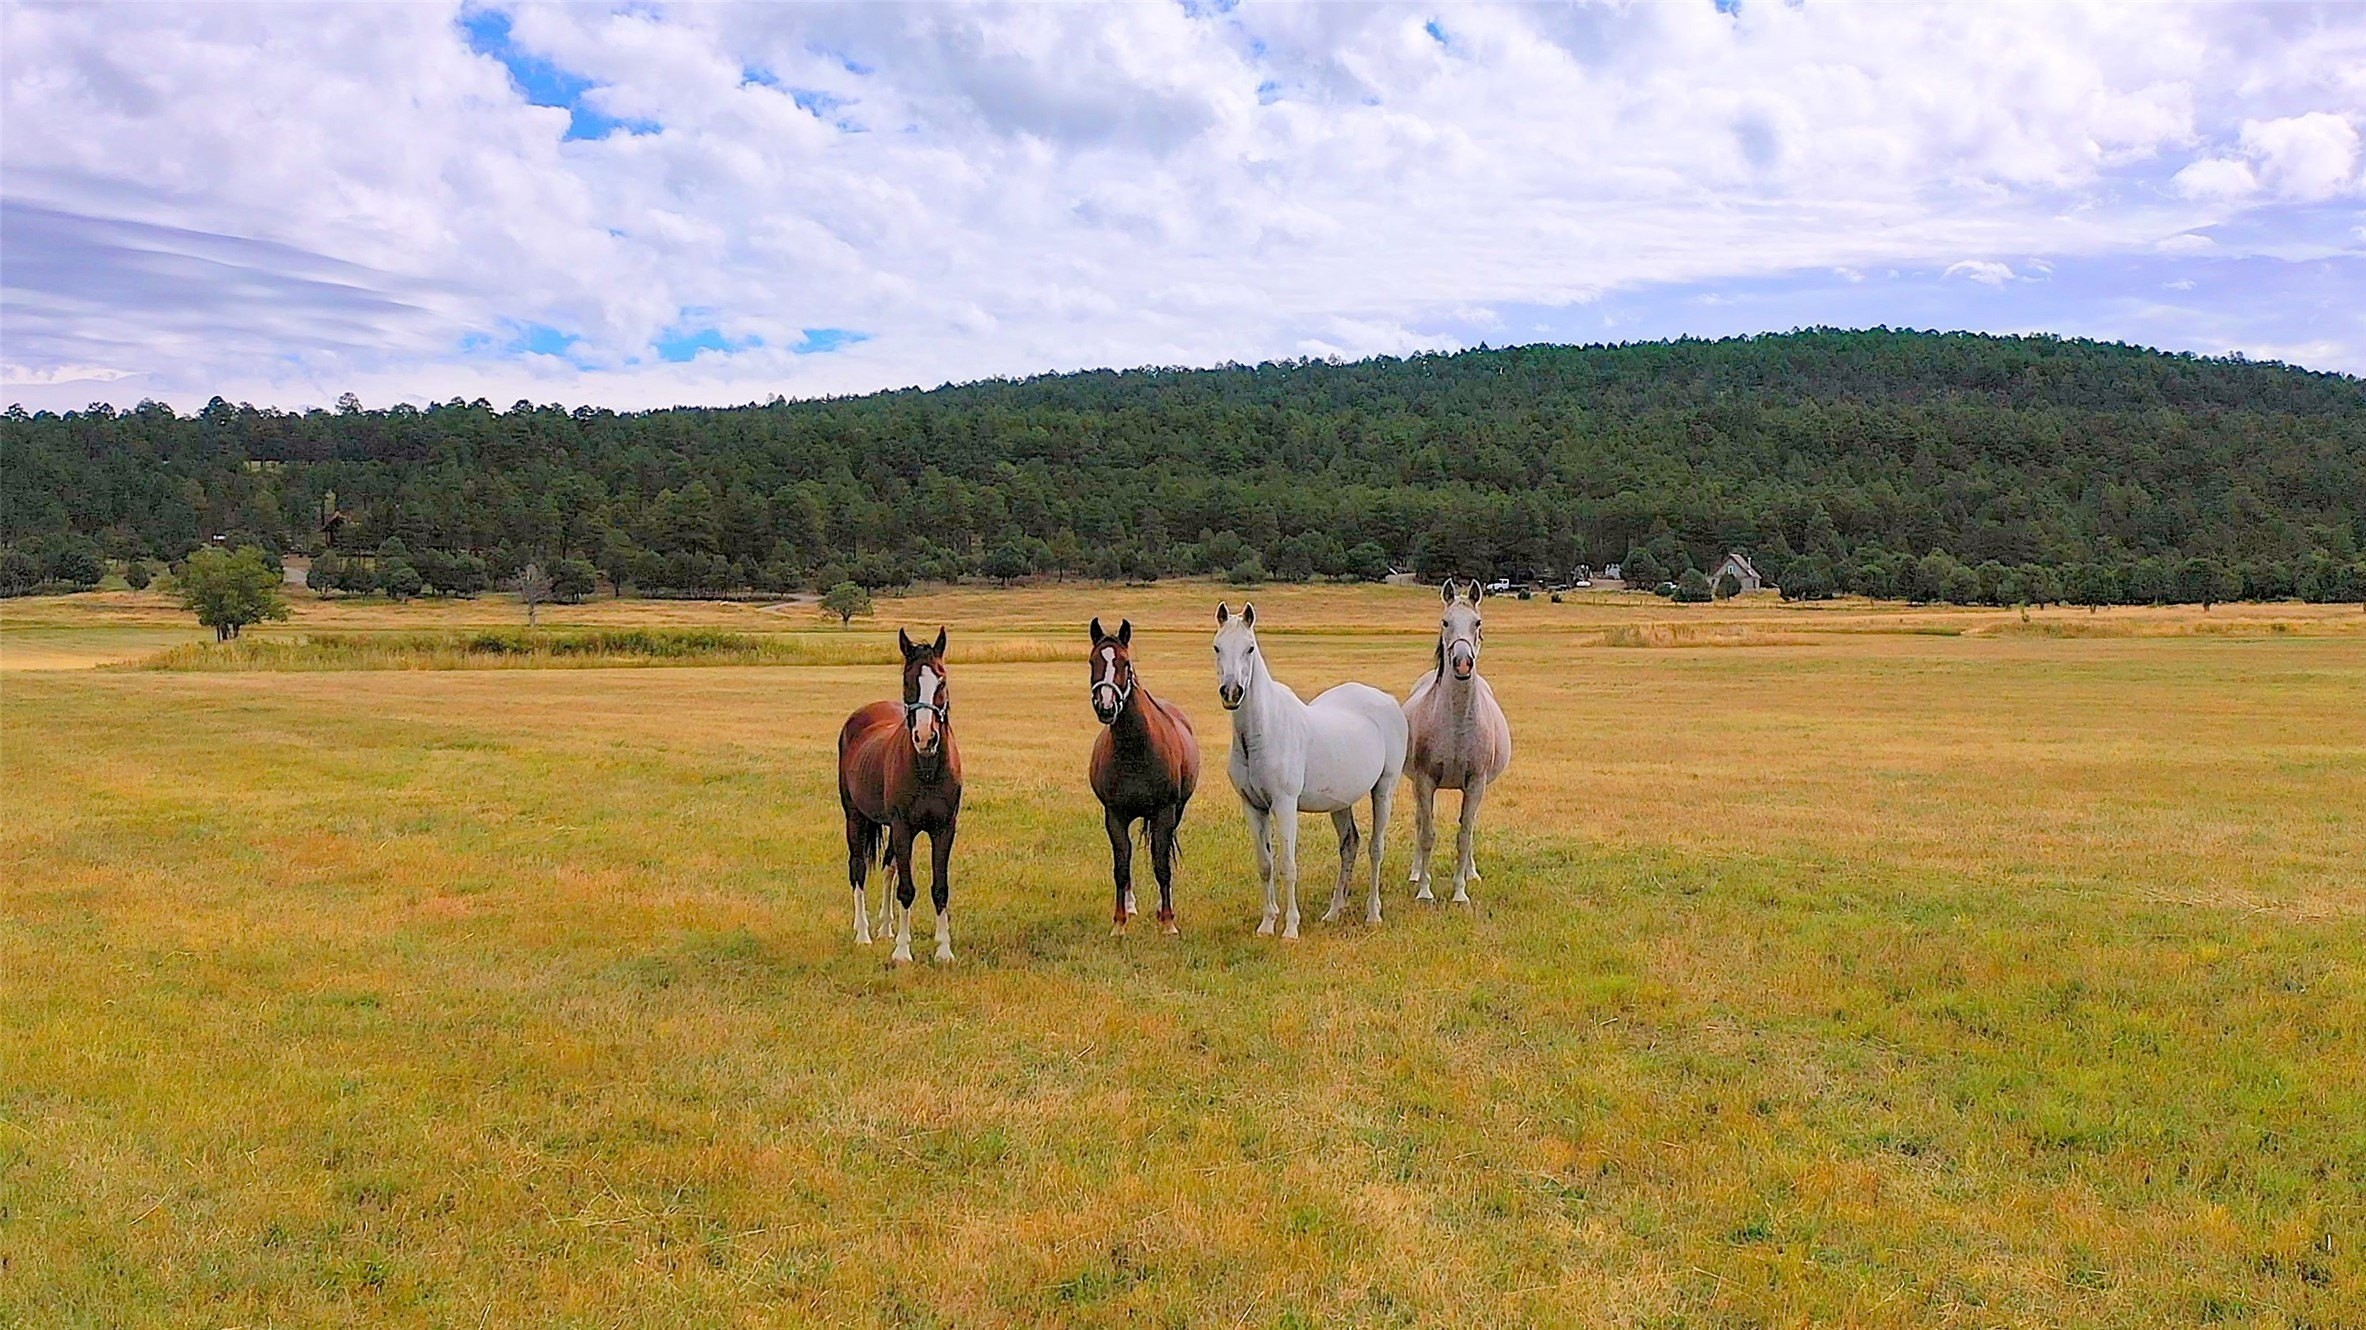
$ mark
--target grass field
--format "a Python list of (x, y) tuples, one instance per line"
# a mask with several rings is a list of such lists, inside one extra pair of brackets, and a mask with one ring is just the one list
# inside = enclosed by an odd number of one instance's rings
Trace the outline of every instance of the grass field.
[[(890, 658), (893, 626), (951, 624), (955, 722), (971, 777), (953, 892), (957, 965), (896, 970), (850, 940), (830, 742), (846, 711), (893, 688), (882, 663), (474, 670), (389, 647), (338, 658), (307, 639), (515, 625), (514, 603), (302, 603), (295, 621), (252, 634), (308, 668), (138, 669), (137, 661), (201, 636), (160, 597), (111, 592), (0, 608), (0, 1325), (866, 1325), (2362, 1325), (2366, 1307), (2366, 618), (2354, 606), (2038, 613), (1750, 603), (1687, 611), (1644, 596), (1490, 604), (1484, 664), (1516, 726), (1516, 763), (1490, 802), (1475, 909), (1416, 908), (1402, 884), (1411, 816), (1392, 827), (1388, 919), (1260, 940), (1247, 840), (1223, 770), (1207, 636), (1215, 586), (954, 591), (881, 602), (878, 621), (841, 634), (801, 607), (604, 602), (545, 613), (569, 629), (704, 628), (790, 638), (770, 649), (806, 662)], [(1146, 684), (1194, 714), (1212, 771), (1187, 823), (1178, 938), (1106, 936), (1107, 848), (1081, 771), (1091, 738), (1082, 621), (1132, 615)], [(1402, 693), (1425, 666), (1436, 601), (1405, 588), (1268, 588), (1255, 594), (1275, 672), (1304, 692), (1353, 676)], [(1302, 875), (1319, 902), (1334, 865), (1320, 818), (1302, 833)]]

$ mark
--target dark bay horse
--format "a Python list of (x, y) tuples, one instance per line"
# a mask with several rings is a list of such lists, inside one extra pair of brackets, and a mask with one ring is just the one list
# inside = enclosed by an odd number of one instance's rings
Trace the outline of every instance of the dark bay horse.
[(910, 911), (915, 899), (913, 860), (916, 837), (927, 834), (932, 850), (932, 898), (936, 914), (936, 961), (952, 962), (949, 916), (949, 863), (962, 795), (962, 768), (951, 719), (951, 703), (944, 661), (948, 637), (942, 628), (932, 644), (915, 644), (899, 629), (902, 658), (902, 703), (879, 701), (860, 708), (848, 718), (839, 735), (839, 786), (845, 819), (856, 941), (867, 946), (873, 938), (864, 889), (869, 866), (880, 853), (897, 874), (893, 894), (881, 918), (881, 932), (894, 921), (894, 963), (910, 962)]
[(1115, 892), (1113, 936), (1122, 935), (1134, 908), (1131, 825), (1143, 821), (1160, 891), (1159, 921), (1165, 934), (1178, 934), (1172, 903), (1172, 875), (1178, 828), (1197, 783), (1201, 759), (1192, 724), (1178, 707), (1155, 698), (1140, 683), (1130, 655), (1131, 621), (1122, 621), (1116, 635), (1106, 634), (1098, 617), (1091, 622), (1090, 695), (1095, 714), (1105, 727), (1093, 746), (1088, 774), (1091, 786), (1105, 807), (1105, 825), (1112, 849)]

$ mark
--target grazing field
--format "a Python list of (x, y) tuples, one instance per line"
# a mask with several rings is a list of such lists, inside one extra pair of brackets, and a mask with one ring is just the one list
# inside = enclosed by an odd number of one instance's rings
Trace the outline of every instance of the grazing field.
[[(1751, 602), (1690, 610), (1640, 596), (1489, 604), (1485, 670), (1514, 722), (1515, 763), (1489, 801), (1475, 908), (1415, 907), (1403, 883), (1411, 817), (1399, 801), (1383, 925), (1309, 923), (1297, 944), (1252, 937), (1259, 905), (1213, 692), (1208, 614), (1229, 587), (975, 589), (881, 600), (876, 622), (822, 629), (810, 607), (608, 602), (545, 611), (562, 631), (710, 629), (794, 664), (496, 670), (430, 643), (522, 619), (514, 602), (316, 603), (248, 638), (249, 669), (141, 666), (200, 635), (159, 597), (114, 592), (0, 609), (0, 1325), (689, 1325), (2366, 1324), (2366, 618), (2354, 606), (2017, 612)], [(954, 870), (955, 965), (896, 968), (851, 942), (830, 742), (847, 710), (891, 690), (894, 627), (951, 624), (953, 711), (971, 782)], [(1211, 756), (1176, 891), (1183, 937), (1107, 937), (1107, 848), (1082, 769), (1091, 738), (1082, 623), (1131, 614), (1145, 685), (1189, 709)], [(1428, 662), (1433, 591), (1279, 587), (1254, 594), (1274, 672), (1303, 693), (1353, 676), (1402, 694)], [(1319, 907), (1334, 867), (1326, 823), (1302, 828), (1302, 882)]]

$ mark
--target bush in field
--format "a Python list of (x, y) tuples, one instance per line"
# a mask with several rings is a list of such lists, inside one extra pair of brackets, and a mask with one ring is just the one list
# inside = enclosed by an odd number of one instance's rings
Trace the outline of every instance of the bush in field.
[(849, 580), (839, 582), (823, 595), (820, 603), (823, 610), (838, 617), (842, 627), (846, 627), (854, 616), (869, 617), (874, 610), (870, 593), (857, 583)]
[(125, 572), (126, 585), (132, 590), (137, 591), (148, 589), (153, 580), (153, 573), (145, 562), (137, 559), (128, 562)]
[(587, 599), (597, 592), (597, 572), (591, 563), (581, 558), (565, 558), (557, 561), (550, 569), (552, 598), (560, 602), (573, 603)]
[(1647, 549), (1636, 547), (1631, 549), (1622, 564), (1621, 570), (1625, 583), (1630, 587), (1655, 587), (1669, 576), (1665, 568)]
[(1715, 599), (1724, 600), (1740, 595), (1742, 588), (1739, 577), (1731, 572), (1725, 572), (1717, 578), (1713, 588)]
[(1713, 599), (1713, 592), (1706, 575), (1696, 568), (1686, 570), (1677, 580), (1672, 600), (1682, 603), (1707, 603)]
[(248, 546), (234, 552), (204, 548), (191, 555), (177, 581), (177, 594), (183, 607), (195, 612), (201, 624), (215, 629), (218, 642), (238, 637), (244, 626), (258, 621), (287, 619), (289, 612), (281, 593), (282, 575), (268, 566), (259, 550)]
[(1267, 571), (1260, 557), (1252, 551), (1232, 567), (1226, 575), (1228, 580), (1237, 585), (1259, 585), (1267, 579)]

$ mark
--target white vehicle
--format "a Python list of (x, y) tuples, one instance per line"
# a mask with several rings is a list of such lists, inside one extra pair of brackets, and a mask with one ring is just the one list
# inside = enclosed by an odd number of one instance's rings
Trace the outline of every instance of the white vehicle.
[(1497, 594), (1510, 592), (1514, 585), (1510, 579), (1500, 579), (1486, 584), (1486, 591), (1491, 594)]

